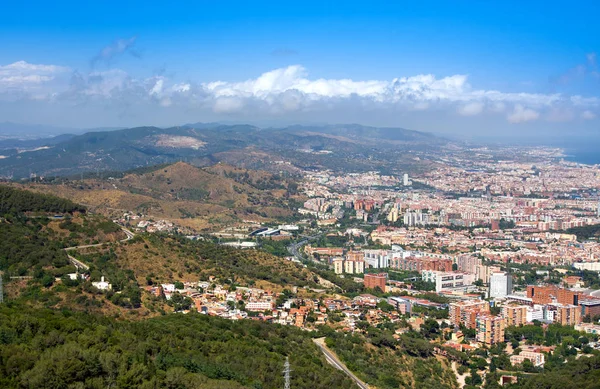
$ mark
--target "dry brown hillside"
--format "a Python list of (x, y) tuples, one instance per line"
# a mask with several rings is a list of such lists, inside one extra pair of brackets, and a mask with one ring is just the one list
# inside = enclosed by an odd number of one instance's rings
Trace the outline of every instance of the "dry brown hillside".
[(297, 194), (297, 185), (292, 180), (266, 172), (241, 169), (226, 165), (217, 165), (206, 168), (199, 168), (181, 162), (142, 174), (135, 173), (129, 174), (119, 179), (91, 179), (63, 182), (59, 184), (44, 184), (34, 183), (22, 185), (28, 189), (57, 195), (87, 206), (93, 211), (115, 217), (126, 211), (139, 212), (155, 219), (166, 219), (198, 231), (205, 230), (212, 230), (244, 220), (264, 221), (293, 216), (295, 206), (293, 202), (303, 200)]

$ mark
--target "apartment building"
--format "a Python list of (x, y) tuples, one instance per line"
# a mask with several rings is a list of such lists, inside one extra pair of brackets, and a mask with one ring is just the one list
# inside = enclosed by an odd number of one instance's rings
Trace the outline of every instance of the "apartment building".
[(490, 282), (489, 297), (494, 298), (502, 298), (508, 295), (512, 294), (512, 278), (511, 274), (504, 272), (497, 272), (492, 274), (490, 278)]
[(516, 326), (523, 325), (527, 323), (527, 312), (529, 307), (526, 305), (505, 305), (502, 310), (502, 316), (505, 320), (507, 326)]
[(468, 300), (466, 301), (461, 301), (450, 303), (449, 308), (449, 316), (451, 323), (455, 325), (455, 327), (459, 327), (461, 324), (469, 328), (476, 328), (476, 319), (479, 313), (489, 313), (490, 309), (489, 303), (484, 300)]
[(380, 273), (378, 274), (365, 274), (364, 277), (364, 284), (365, 288), (368, 288), (373, 289), (377, 287), (379, 287), (382, 291), (386, 291), (387, 273)]
[(583, 296), (583, 292), (573, 291), (553, 285), (544, 286), (530, 285), (527, 288), (527, 297), (532, 299), (534, 304), (547, 304), (554, 303), (579, 305), (579, 299)]
[(534, 366), (539, 367), (543, 366), (545, 363), (545, 356), (542, 352), (528, 351), (521, 351), (518, 355), (514, 355), (510, 356), (510, 361), (513, 366), (522, 364), (525, 360), (529, 360)]
[(488, 313), (482, 313), (477, 316), (475, 330), (476, 328), (476, 338), (478, 341), (487, 345), (491, 345), (504, 342), (504, 333), (506, 325), (503, 316), (493, 316)]

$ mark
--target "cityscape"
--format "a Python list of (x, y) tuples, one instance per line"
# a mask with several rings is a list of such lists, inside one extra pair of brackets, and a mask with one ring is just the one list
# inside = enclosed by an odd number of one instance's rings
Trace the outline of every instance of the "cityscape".
[(600, 123), (599, 2), (584, 0), (573, 5), (546, 1), (460, 2), (321, 1), (285, 2), (207, 2), (105, 1), (93, 5), (74, 1), (44, 2), (3, 3), (0, 19), (0, 389), (600, 389)]

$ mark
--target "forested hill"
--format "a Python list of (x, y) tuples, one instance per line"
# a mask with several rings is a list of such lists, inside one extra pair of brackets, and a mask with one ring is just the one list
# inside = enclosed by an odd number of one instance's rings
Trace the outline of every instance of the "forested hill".
[(0, 388), (115, 388), (242, 389), (276, 389), (284, 387), (282, 372), (287, 355), (292, 369), (292, 387), (296, 389), (346, 389), (355, 387), (352, 381), (326, 361), (307, 333), (299, 329), (246, 320), (237, 322), (194, 313), (170, 315), (138, 322), (117, 321), (110, 318), (66, 311), (36, 310), (16, 306), (12, 307), (2, 306), (0, 310)]
[(69, 200), (61, 198), (51, 195), (41, 194), (0, 185), (0, 216), (9, 213), (14, 214), (28, 212), (62, 213), (85, 212), (85, 207), (77, 204)]

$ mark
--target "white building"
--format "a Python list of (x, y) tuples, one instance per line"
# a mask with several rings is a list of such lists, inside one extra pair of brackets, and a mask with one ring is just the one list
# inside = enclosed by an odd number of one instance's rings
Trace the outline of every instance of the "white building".
[(406, 173), (404, 173), (403, 178), (403, 185), (405, 186), (409, 186), (410, 184), (409, 175)]
[(264, 311), (273, 309), (273, 303), (269, 301), (250, 301), (245, 304), (245, 309), (248, 311)]
[(386, 250), (364, 250), (364, 260), (367, 266), (371, 268), (389, 268), (389, 252)]
[(461, 288), (464, 288), (471, 285), (474, 281), (474, 275), (460, 272), (446, 272), (430, 270), (423, 270), (421, 273), (423, 281), (436, 283), (436, 292)]
[(97, 282), (92, 282), (92, 285), (99, 290), (103, 290), (103, 291), (112, 289), (112, 285), (104, 280), (104, 276), (102, 276), (101, 279), (101, 281)]
[(503, 298), (511, 294), (512, 294), (512, 277), (509, 273), (503, 272), (497, 272), (492, 274), (490, 278), (490, 282), (489, 297), (494, 298)]
[(573, 264), (573, 267), (579, 270), (586, 270), (600, 272), (600, 262), (578, 262)]
[(541, 305), (535, 305), (532, 307), (528, 307), (526, 314), (526, 321), (530, 323), (531, 322), (533, 322), (533, 320), (537, 320), (541, 322), (544, 321), (544, 307)]

